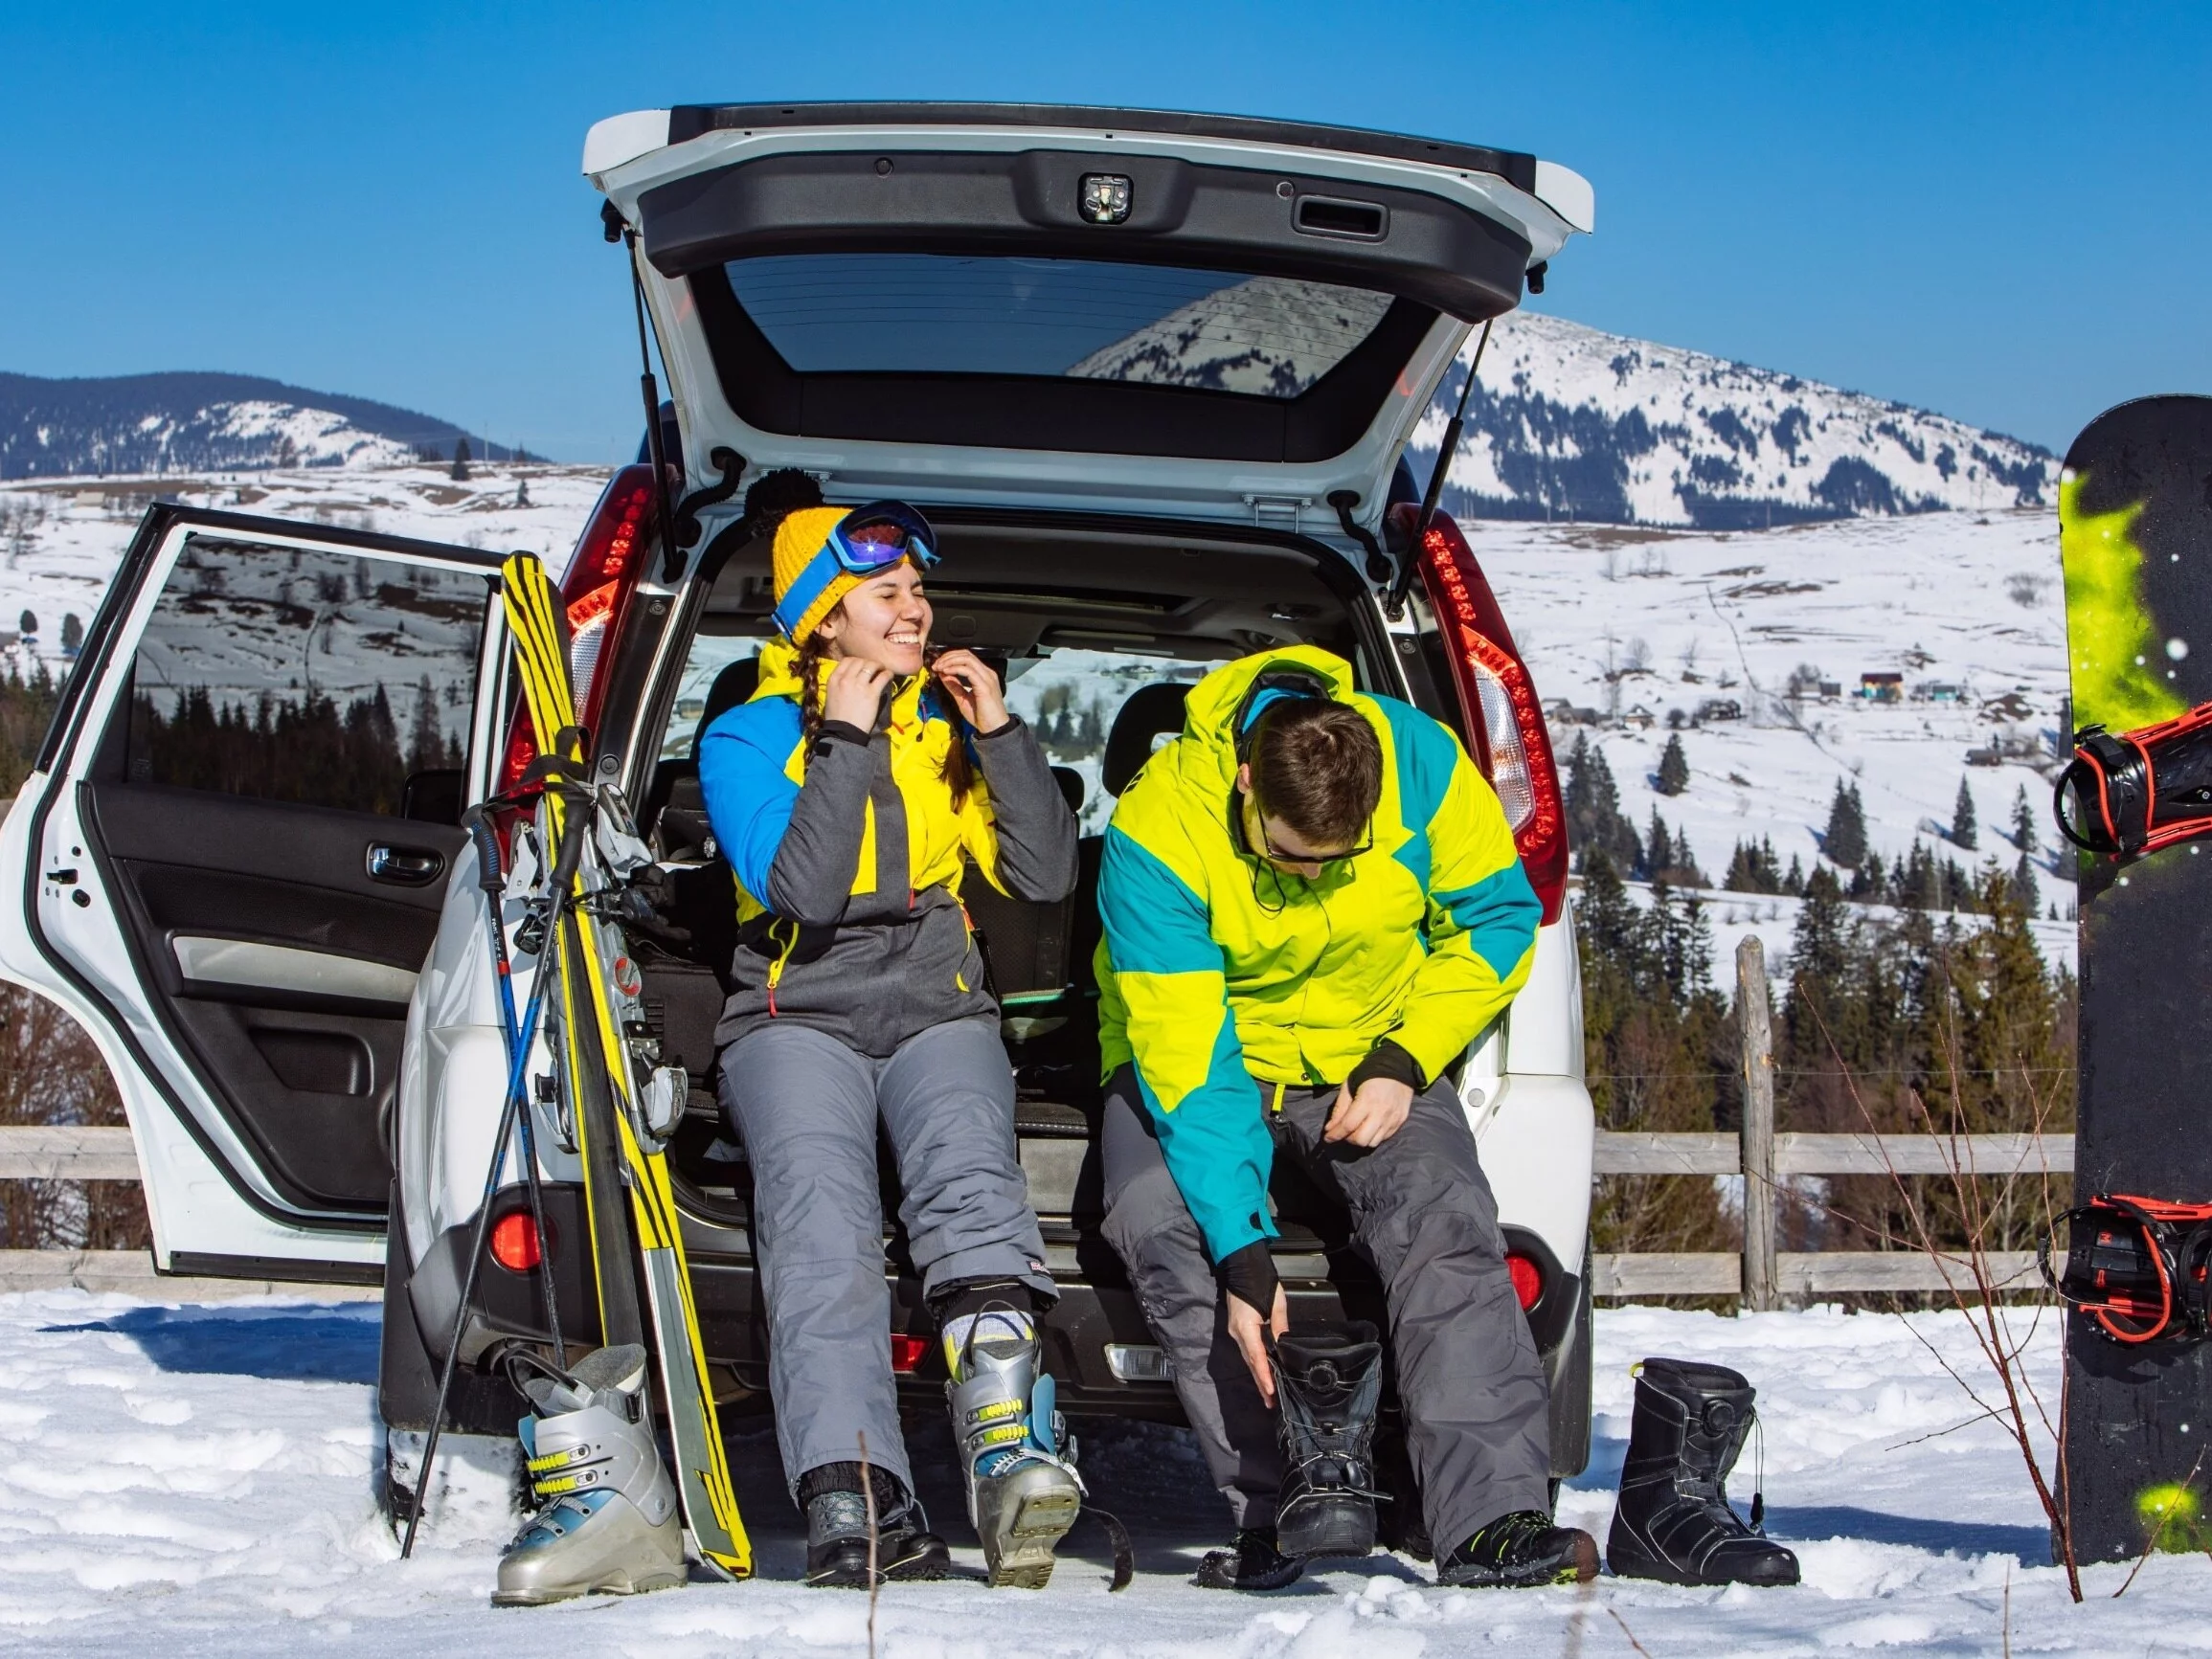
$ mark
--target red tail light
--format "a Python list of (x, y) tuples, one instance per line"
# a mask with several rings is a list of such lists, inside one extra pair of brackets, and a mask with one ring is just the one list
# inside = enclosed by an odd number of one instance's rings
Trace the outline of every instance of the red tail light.
[[(1569, 868), (1565, 810), (1550, 741), (1533, 684), (1495, 598), (1456, 524), (1448, 516), (1437, 512), (1424, 534), (1420, 567), (1428, 598), (1444, 637), (1452, 676), (1477, 747), (1477, 757), (1502, 803), (1526, 873), (1542, 904), (1546, 925), (1560, 916)], [(1409, 531), (1413, 508), (1401, 508)]]
[(1506, 1262), (1516, 1296), (1524, 1312), (1532, 1309), (1541, 1298), (1544, 1288), (1543, 1268), (1532, 1258), (1519, 1253), (1509, 1253)]
[(895, 1374), (910, 1375), (914, 1373), (928, 1354), (931, 1344), (928, 1337), (893, 1333), (891, 1336), (892, 1368)]
[[(609, 482), (582, 535), (561, 585), (570, 640), (569, 657), (579, 723), (587, 731), (596, 731), (604, 700), (604, 684), (598, 672), (605, 650), (616, 639), (652, 541), (655, 491), (651, 466), (632, 465), (619, 470)], [(498, 782), (498, 793), (514, 794), (537, 753), (528, 714), (518, 704)]]
[(544, 1258), (543, 1244), (530, 1214), (519, 1211), (508, 1214), (494, 1222), (490, 1232), (488, 1247), (494, 1261), (509, 1271), (520, 1273), (534, 1269)]

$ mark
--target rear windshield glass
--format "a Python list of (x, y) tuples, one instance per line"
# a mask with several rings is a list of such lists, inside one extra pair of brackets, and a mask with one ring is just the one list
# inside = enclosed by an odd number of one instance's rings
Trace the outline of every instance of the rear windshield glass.
[(922, 372), (1084, 378), (1199, 388), (1271, 398), (1298, 397), (1356, 348), (1391, 304), (1388, 294), (1320, 283), (1171, 267), (1047, 258), (856, 254), (769, 257), (732, 261), (727, 268), (734, 294), (786, 363), (798, 372)]

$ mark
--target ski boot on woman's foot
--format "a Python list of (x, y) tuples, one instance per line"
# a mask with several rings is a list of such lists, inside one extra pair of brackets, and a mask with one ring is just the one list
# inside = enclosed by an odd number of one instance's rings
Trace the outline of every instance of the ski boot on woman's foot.
[(539, 1509), (502, 1556), (493, 1601), (496, 1605), (532, 1605), (595, 1593), (631, 1594), (683, 1583), (687, 1572), (676, 1491), (656, 1445), (645, 1404), (647, 1353), (642, 1346), (626, 1345), (596, 1350), (567, 1373), (531, 1358), (518, 1383), (535, 1410), (517, 1427)]
[(992, 1585), (1042, 1589), (1052, 1576), (1057, 1543), (1076, 1521), (1084, 1492), (1065, 1446), (1065, 1425), (1054, 1408), (1054, 1380), (1044, 1370), (1031, 1315), (1001, 1305), (947, 1320), (943, 1344), (951, 1375), (947, 1396), (969, 1497), (970, 1515), (982, 1545)]
[(1595, 1539), (1579, 1529), (1556, 1527), (1543, 1511), (1524, 1511), (1509, 1513), (1484, 1526), (1438, 1561), (1437, 1583), (1449, 1587), (1524, 1587), (1587, 1581), (1595, 1577), (1600, 1566)]
[[(798, 1497), (807, 1516), (806, 1583), (819, 1587), (869, 1588), (869, 1519), (861, 1464), (842, 1461), (810, 1469), (799, 1479)], [(895, 1475), (878, 1467), (869, 1469), (875, 1495), (875, 1571), (878, 1579), (888, 1581), (936, 1580), (949, 1576), (952, 1564), (945, 1540), (928, 1528), (927, 1514)]]

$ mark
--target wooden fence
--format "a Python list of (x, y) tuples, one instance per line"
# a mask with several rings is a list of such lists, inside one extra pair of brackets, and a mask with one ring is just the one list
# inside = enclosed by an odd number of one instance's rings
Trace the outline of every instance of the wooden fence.
[[(1954, 1169), (1996, 1177), (2072, 1172), (2072, 1135), (1984, 1134), (1977, 1135), (1793, 1133), (1775, 1132), (1772, 1022), (1763, 945), (1755, 934), (1740, 944), (1736, 961), (1745, 1086), (1744, 1124), (1739, 1134), (1597, 1132), (1593, 1172), (1599, 1176), (1743, 1176), (1744, 1245), (1741, 1252), (1629, 1253), (1595, 1256), (1593, 1290), (1599, 1297), (1730, 1296), (1751, 1311), (1776, 1308), (1785, 1301), (1843, 1292), (1925, 1292), (1974, 1285), (1966, 1261), (1916, 1251), (1785, 1252), (1776, 1249), (1776, 1196), (1782, 1182), (1794, 1175), (1949, 1176)], [(0, 1127), (0, 1179), (138, 1180), (140, 1172), (130, 1132), (124, 1128)], [(0, 1250), (0, 1291), (74, 1285), (88, 1289), (155, 1289), (150, 1260), (145, 1252)], [(2033, 1251), (1992, 1252), (1987, 1263), (1999, 1285), (2030, 1289), (2038, 1278)]]
[[(1739, 1134), (1598, 1132), (1593, 1172), (1600, 1176), (1742, 1176), (1744, 1179), (1742, 1252), (1614, 1254), (1595, 1257), (1593, 1290), (1601, 1297), (1630, 1298), (1673, 1295), (1738, 1296), (1749, 1310), (1769, 1310), (1787, 1300), (1842, 1292), (1935, 1291), (1975, 1283), (1966, 1260), (1914, 1250), (1787, 1252), (1776, 1249), (1776, 1197), (1783, 1181), (1796, 1175), (1948, 1176), (1956, 1171), (1997, 1177), (2072, 1173), (2075, 1143), (2071, 1135), (1779, 1133), (1775, 1132), (1772, 1019), (1763, 944), (1752, 934), (1739, 945), (1736, 963), (1745, 1105)], [(1985, 1258), (1992, 1276), (2000, 1286), (2030, 1289), (2039, 1279), (2033, 1251), (2003, 1251)]]

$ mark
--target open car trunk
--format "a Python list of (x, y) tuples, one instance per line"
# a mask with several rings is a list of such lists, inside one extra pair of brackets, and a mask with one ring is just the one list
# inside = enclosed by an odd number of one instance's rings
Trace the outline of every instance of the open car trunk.
[[(1164, 1375), (1142, 1371), (1152, 1343), (1102, 1226), (1099, 1063), (1092, 957), (1100, 930), (1094, 898), (1101, 836), (1116, 796), (1160, 740), (1181, 729), (1184, 694), (1211, 665), (1273, 645), (1317, 643), (1354, 661), (1363, 686), (1444, 713), (1428, 669), (1404, 636), (1392, 636), (1343, 558), (1320, 544), (1274, 531), (954, 511), (937, 520), (944, 558), (930, 586), (937, 639), (972, 647), (1007, 674), (1009, 706), (1037, 730), (1084, 828), (1079, 888), (1061, 905), (1019, 904), (970, 874), (962, 896), (984, 941), (1017, 1083), (1019, 1151), (1054, 1271), (1070, 1293), (1047, 1329), (1069, 1403), (1176, 1413)], [(688, 937), (635, 942), (664, 1054), (691, 1075), (690, 1108), (673, 1156), (711, 1355), (749, 1355), (736, 1368), (750, 1387), (765, 1387), (764, 1347), (751, 1276), (750, 1177), (742, 1150), (728, 1137), (714, 1095), (714, 1039), (735, 924), (729, 866), (712, 851), (692, 760), (697, 732), (751, 691), (754, 652), (771, 634), (765, 542), (740, 547), (691, 592), (681, 669), (667, 649), (660, 690), (639, 708), (634, 752), (656, 757), (636, 771), (643, 826), (669, 871), (666, 917)], [(1278, 1166), (1273, 1191), (1278, 1265), (1305, 1317), (1382, 1316), (1381, 1286), (1350, 1244), (1344, 1214), (1291, 1167)], [(926, 1334), (931, 1328), (909, 1271), (893, 1333)], [(887, 1219), (897, 1216), (895, 1165), (887, 1145), (881, 1155)], [(894, 1218), (886, 1242), (893, 1265), (908, 1267)]]
[[(1589, 187), (1569, 170), (1519, 152), (1394, 135), (1250, 119), (1047, 106), (890, 103), (698, 106), (616, 117), (592, 130), (583, 168), (606, 196), (610, 235), (628, 235), (675, 398), (688, 480), (798, 465), (824, 477), (833, 501), (895, 496), (930, 503), (1049, 506), (1334, 527), (1338, 495), (1370, 532), (1380, 522), (1388, 472), (1468, 327), (1516, 306), (1528, 278), (1592, 217)], [(721, 503), (701, 514), (707, 537), (735, 515)]]

